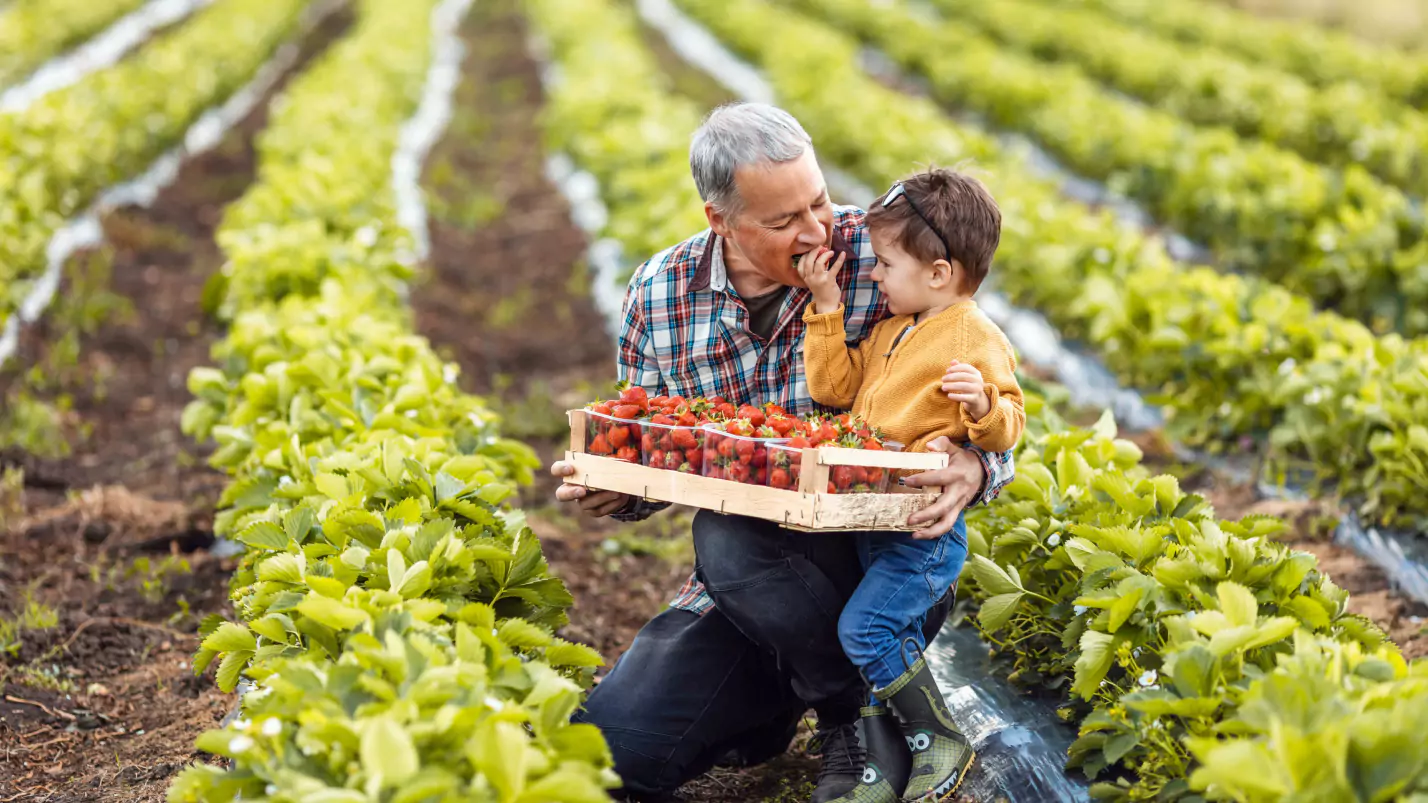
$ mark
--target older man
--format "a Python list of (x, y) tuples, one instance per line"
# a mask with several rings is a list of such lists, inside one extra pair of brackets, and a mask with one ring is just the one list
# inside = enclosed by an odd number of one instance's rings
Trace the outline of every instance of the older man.
[[(819, 719), (812, 750), (823, 757), (814, 801), (828, 801), (850, 790), (862, 774), (864, 755), (854, 729), (867, 687), (840, 647), (836, 629), (839, 614), (862, 574), (851, 538), (840, 534), (805, 534), (766, 521), (699, 511), (693, 522), (695, 572), (667, 609), (646, 625), (620, 661), (594, 690), (580, 718), (603, 729), (627, 792), (639, 797), (666, 794), (728, 755), (753, 764), (785, 751), (801, 715), (811, 707)], [(689, 162), (711, 227), (644, 262), (629, 284), (619, 342), (619, 376), (655, 394), (722, 396), (736, 402), (775, 401), (795, 415), (821, 409), (809, 397), (802, 361), (802, 312), (810, 297), (795, 268), (794, 258), (822, 245), (849, 254), (837, 284), (843, 289), (848, 336), (856, 343), (887, 313), (880, 292), (869, 276), (875, 263), (862, 209), (832, 204), (808, 134), (790, 114), (763, 104), (732, 104), (713, 111), (693, 137)], [(944, 495), (910, 522), (931, 534), (946, 532), (966, 505), (991, 499), (1013, 476), (1010, 455), (983, 453), (974, 447), (954, 453), (949, 468), (909, 478), (909, 486), (945, 485)], [(664, 506), (635, 498), (566, 485), (556, 492), (560, 501), (577, 501), (587, 514), (637, 521)], [(927, 629), (935, 634), (947, 615), (951, 594), (930, 614)], [(573, 469), (557, 462), (552, 473), (567, 476)]]

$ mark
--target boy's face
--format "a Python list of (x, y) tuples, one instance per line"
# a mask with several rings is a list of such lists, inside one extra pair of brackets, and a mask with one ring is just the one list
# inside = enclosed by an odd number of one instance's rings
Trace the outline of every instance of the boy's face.
[(929, 310), (932, 305), (929, 295), (934, 269), (908, 254), (884, 231), (874, 226), (870, 232), (873, 248), (877, 258), (876, 266), (870, 275), (888, 302), (889, 311), (896, 315), (916, 314)]

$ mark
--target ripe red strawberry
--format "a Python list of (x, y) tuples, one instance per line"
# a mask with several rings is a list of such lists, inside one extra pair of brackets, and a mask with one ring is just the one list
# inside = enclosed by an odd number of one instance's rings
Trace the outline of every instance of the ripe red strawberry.
[(745, 483), (749, 482), (752, 470), (749, 466), (743, 463), (733, 463), (728, 468), (728, 478), (736, 482)]
[(745, 464), (751, 463), (757, 450), (756, 445), (753, 441), (743, 440), (737, 440), (735, 450), (739, 460)]
[(677, 424), (677, 419), (665, 413), (659, 413), (651, 416), (651, 423), (672, 426)]
[(738, 418), (747, 419), (753, 427), (757, 428), (763, 424), (766, 418), (764, 413), (760, 408), (747, 404), (743, 404), (737, 408), (736, 414)]
[(799, 449), (810, 448), (811, 444), (808, 438), (802, 435), (794, 435), (786, 445), (791, 448)]
[(631, 420), (639, 418), (643, 411), (639, 406), (628, 404), (620, 404), (612, 408), (611, 414), (614, 418), (627, 420)]
[(589, 453), (597, 455), (610, 455), (614, 451), (603, 434), (597, 434), (591, 441), (588, 446)]
[(609, 402), (597, 402), (589, 406), (589, 409), (593, 412), (603, 415), (611, 415), (612, 406)]
[(772, 402), (767, 402), (764, 406), (766, 416), (771, 417), (777, 416), (784, 417), (788, 415), (785, 409), (781, 406)]
[(698, 445), (698, 440), (694, 432), (687, 429), (673, 430), (671, 439), (674, 446), (678, 448), (685, 449), (693, 448)]
[(769, 475), (769, 485), (774, 488), (787, 489), (792, 488), (791, 476), (787, 470), (780, 468), (774, 468)]
[(644, 388), (636, 385), (632, 385), (621, 390), (620, 397), (620, 403), (637, 406), (642, 408), (647, 407), (649, 402), (648, 395)]
[(770, 417), (767, 421), (766, 426), (775, 432), (777, 437), (786, 437), (795, 429), (795, 422), (791, 419), (780, 416), (775, 417)]
[(685, 458), (687, 462), (696, 472), (702, 467), (704, 451), (697, 448), (685, 450)]
[(626, 446), (629, 442), (630, 432), (625, 426), (611, 426), (607, 433), (607, 439), (611, 446), (617, 450)]
[(639, 462), (639, 453), (633, 448), (627, 446), (616, 451), (616, 458), (623, 461), (634, 463)]
[(734, 458), (735, 452), (735, 440), (728, 438), (719, 438), (717, 445), (717, 456), (730, 459)]
[(665, 460), (665, 452), (656, 449), (652, 451), (647, 452), (648, 458), (648, 462), (651, 467), (663, 468)]
[(834, 486), (841, 489), (845, 489), (851, 487), (855, 482), (855, 478), (852, 466), (833, 466), (831, 473), (831, 480)]

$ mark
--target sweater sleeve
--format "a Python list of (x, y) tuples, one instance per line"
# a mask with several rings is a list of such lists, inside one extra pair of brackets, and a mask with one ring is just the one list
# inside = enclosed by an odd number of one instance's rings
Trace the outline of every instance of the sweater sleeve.
[(1023, 395), (1015, 376), (1016, 362), (1013, 352), (1003, 333), (988, 321), (985, 325), (991, 330), (976, 339), (984, 345), (970, 361), (982, 374), (986, 393), (991, 405), (990, 411), (980, 420), (972, 420), (964, 404), (959, 404), (961, 421), (966, 428), (970, 441), (988, 452), (1003, 452), (1011, 450), (1019, 440), (1025, 427), (1025, 416)]
[(847, 347), (844, 320), (845, 307), (840, 304), (835, 311), (819, 314), (814, 312), (814, 305), (810, 302), (804, 311), (803, 319), (806, 325), (804, 348), (805, 371), (810, 396), (819, 404), (846, 409), (851, 407), (861, 385), (867, 358), (872, 353), (877, 329), (854, 348)]

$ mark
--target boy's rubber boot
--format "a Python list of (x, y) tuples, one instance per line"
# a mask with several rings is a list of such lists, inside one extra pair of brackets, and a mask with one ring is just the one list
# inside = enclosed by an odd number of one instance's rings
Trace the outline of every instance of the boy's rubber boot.
[(975, 759), (975, 753), (967, 739), (955, 727), (940, 691), (924, 658), (919, 657), (915, 664), (886, 688), (874, 692), (876, 699), (888, 702), (901, 721), (902, 730), (912, 754), (912, 768), (902, 801), (945, 800), (955, 793)]
[(861, 779), (855, 787), (836, 799), (833, 803), (900, 803), (911, 769), (912, 757), (898, 721), (886, 705), (879, 704), (861, 709), (864, 736), (867, 743), (867, 758)]

